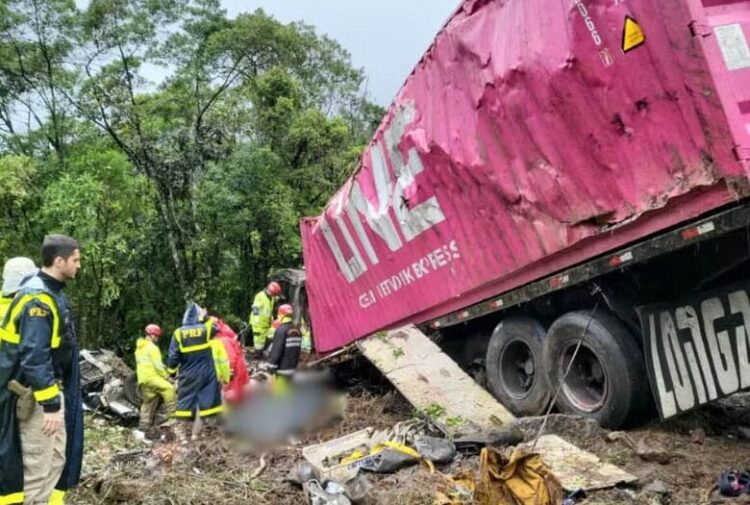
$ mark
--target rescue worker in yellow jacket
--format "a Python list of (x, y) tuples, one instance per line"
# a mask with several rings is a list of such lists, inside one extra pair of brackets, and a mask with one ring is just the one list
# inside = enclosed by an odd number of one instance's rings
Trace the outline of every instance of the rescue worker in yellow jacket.
[(170, 417), (174, 414), (176, 407), (176, 394), (175, 387), (167, 380), (168, 376), (167, 370), (162, 360), (161, 352), (157, 344), (162, 334), (161, 328), (155, 324), (148, 324), (145, 329), (145, 335), (137, 340), (135, 354), (137, 369), (137, 380), (143, 396), (140, 414), (139, 428), (144, 430), (152, 427), (160, 404), (163, 402), (165, 409), (165, 414)]
[(273, 281), (269, 283), (265, 289), (256, 294), (253, 303), (249, 320), (249, 324), (252, 330), (254, 352), (258, 357), (265, 350), (274, 316), (273, 310), (282, 292), (281, 285), (277, 282)]

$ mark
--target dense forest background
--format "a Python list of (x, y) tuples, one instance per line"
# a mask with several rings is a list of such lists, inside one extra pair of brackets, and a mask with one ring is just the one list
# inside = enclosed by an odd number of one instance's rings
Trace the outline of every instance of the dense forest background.
[(83, 347), (107, 347), (128, 353), (145, 323), (156, 322), (169, 332), (178, 324), (187, 299), (194, 299), (234, 322), (246, 319), (253, 296), (274, 269), (301, 266), (298, 218), (316, 213), (355, 167), (359, 156), (385, 111), (365, 98), (363, 72), (353, 67), (348, 54), (339, 44), (301, 23), (282, 24), (260, 10), (229, 19), (217, 0), (92, 0), (84, 11), (72, 0), (0, 0), (0, 260), (24, 254), (39, 262), (39, 246), (45, 233), (71, 234), (82, 243), (83, 271), (67, 290), (75, 306)]

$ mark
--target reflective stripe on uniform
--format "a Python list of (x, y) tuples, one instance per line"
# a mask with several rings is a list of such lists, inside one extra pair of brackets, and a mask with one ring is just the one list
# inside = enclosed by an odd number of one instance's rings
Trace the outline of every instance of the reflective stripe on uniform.
[(60, 390), (57, 384), (53, 384), (53, 385), (44, 389), (33, 392), (33, 396), (37, 402), (42, 402), (59, 396)]
[(178, 342), (180, 345), (180, 351), (183, 353), (190, 353), (208, 349), (210, 348), (210, 343), (206, 343), (198, 345), (187, 347), (183, 347), (181, 343), (182, 342)]
[(66, 492), (62, 490), (55, 489), (52, 493), (49, 500), (48, 505), (64, 505), (64, 499)]
[(59, 332), (59, 315), (55, 301), (51, 296), (45, 293), (23, 295), (19, 298), (14, 299), (0, 329), (0, 339), (9, 343), (19, 345), (21, 337), (16, 328), (16, 321), (27, 304), (32, 300), (37, 299), (48, 307), (52, 313), (53, 323), (50, 345), (51, 349), (57, 349), (60, 345), (61, 338)]
[(202, 410), (199, 411), (199, 415), (202, 417), (221, 413), (225, 410), (223, 405), (219, 405), (219, 406), (208, 409)]
[(24, 494), (22, 491), (17, 493), (13, 493), (8, 495), (0, 495), (0, 505), (11, 505), (22, 504), (24, 500)]
[(184, 418), (192, 417), (192, 416), (194, 412), (189, 410), (176, 410), (174, 414), (175, 417)]

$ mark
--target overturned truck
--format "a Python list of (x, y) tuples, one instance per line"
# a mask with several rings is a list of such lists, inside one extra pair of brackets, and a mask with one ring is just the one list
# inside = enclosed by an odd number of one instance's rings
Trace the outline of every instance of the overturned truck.
[(416, 323), (466, 364), (482, 363), (490, 391), (518, 416), (542, 412), (575, 356), (556, 403), (561, 411), (588, 416), (611, 428), (637, 421), (655, 405), (665, 418), (750, 386), (750, 220), (750, 48), (750, 0), (465, 0), (455, 11), (401, 89), (353, 175), (331, 199), (323, 214), (300, 223), (315, 344), (319, 351), (329, 351), (381, 330)]

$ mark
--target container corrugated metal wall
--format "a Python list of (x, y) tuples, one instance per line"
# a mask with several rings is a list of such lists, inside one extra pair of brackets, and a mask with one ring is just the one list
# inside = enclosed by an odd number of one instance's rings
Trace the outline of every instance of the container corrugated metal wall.
[(318, 350), (327, 351), (384, 328), (410, 322), (419, 323), (515, 287), (700, 214), (740, 197), (735, 191), (749, 171), (744, 149), (750, 146), (750, 56), (744, 53), (750, 33), (750, 1), (688, 0), (474, 0), (465, 2), (452, 16), (402, 88), (363, 158), (359, 170), (332, 199), (321, 217), (304, 219), (301, 228), (313, 327)]

